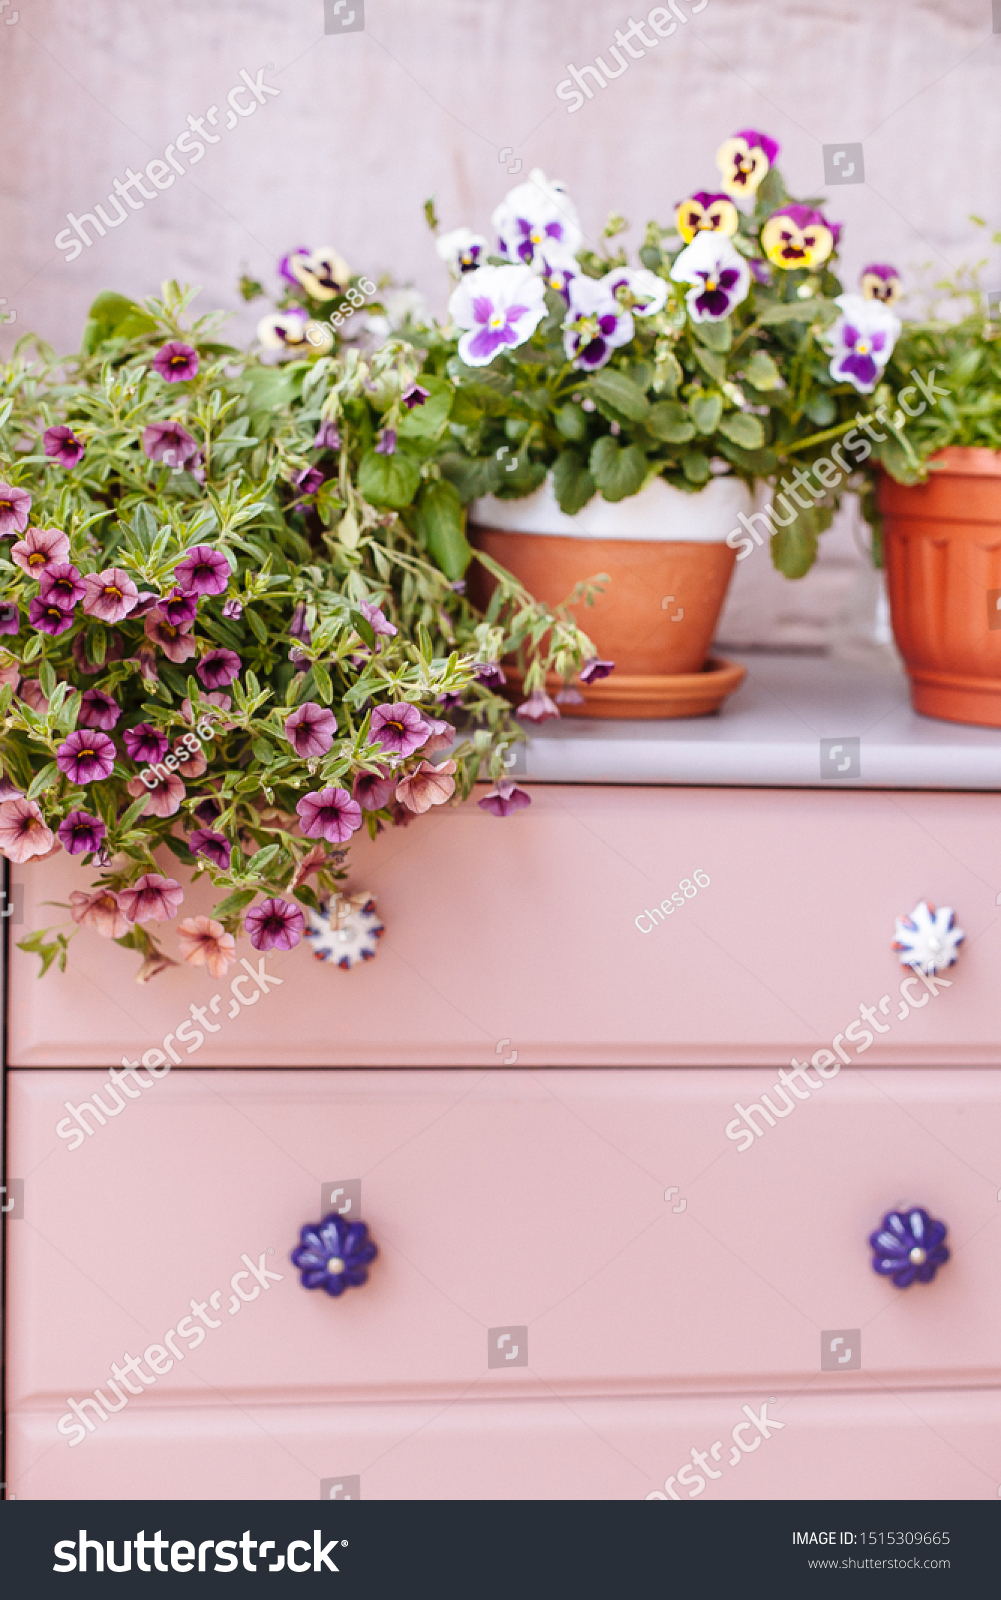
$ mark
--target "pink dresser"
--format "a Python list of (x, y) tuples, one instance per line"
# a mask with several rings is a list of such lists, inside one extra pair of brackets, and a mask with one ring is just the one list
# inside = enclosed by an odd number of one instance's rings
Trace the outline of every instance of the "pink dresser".
[[(354, 848), (351, 886), (373, 891), (387, 928), (377, 959), (348, 973), (312, 960), (308, 946), (234, 969), (220, 982), (184, 966), (138, 988), (131, 956), (85, 932), (73, 944), (69, 972), (36, 982), (34, 960), (14, 950), (9, 979), (8, 1175), (24, 1187), (8, 1220), (8, 1480), (17, 1498), (997, 1498), (1001, 1481), (1001, 804), (970, 772), (1001, 753), (999, 736), (914, 722), (908, 756), (925, 785), (866, 787), (866, 728), (860, 782), (787, 787), (768, 781), (767, 761), (791, 759), (778, 736), (751, 771), (745, 750), (706, 787), (670, 782), (693, 724), (662, 731), (664, 771), (647, 777), (597, 734), (590, 749), (597, 782), (531, 782), (533, 760), (550, 780), (570, 725), (527, 753), (533, 807), (501, 823), (470, 805)], [(336, 1298), (303, 1288), (289, 1257), (301, 1227), (332, 1211), (366, 1221), (380, 1250), (367, 1283)], [(915, 1206), (948, 1223), (951, 1257), (931, 1282), (900, 1290), (872, 1271), (867, 1237), (887, 1211)], [(954, 907), (967, 939), (945, 982), (915, 979), (890, 950), (895, 919), (923, 899)], [(77, 880), (65, 855), (21, 874), (24, 927), (40, 926)], [(125, 1058), (140, 1065), (112, 1093), (107, 1070)], [(798, 706), (814, 751), (827, 729)]]

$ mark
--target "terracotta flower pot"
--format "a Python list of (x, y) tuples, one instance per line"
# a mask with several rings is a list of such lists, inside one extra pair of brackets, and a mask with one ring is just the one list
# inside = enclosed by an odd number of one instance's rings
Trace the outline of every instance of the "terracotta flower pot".
[[(585, 705), (565, 708), (570, 714), (657, 717), (691, 715), (690, 701), (672, 694), (669, 678), (702, 673), (735, 562), (735, 550), (726, 544), (727, 533), (739, 528), (736, 512), (749, 510), (749, 494), (740, 480), (720, 476), (695, 495), (687, 495), (656, 479), (641, 494), (613, 504), (597, 498), (573, 518), (560, 511), (549, 483), (523, 500), (484, 499), (473, 504), (470, 541), (512, 572), (536, 598), (552, 604), (565, 600), (577, 582), (605, 572), (611, 581), (591, 608), (582, 603), (573, 609), (578, 622), (593, 641), (600, 657), (615, 661), (616, 673), (605, 683), (583, 688)], [(707, 674), (705, 711), (714, 709), (739, 680), (721, 671)], [(629, 679), (636, 689), (625, 706), (619, 696), (614, 705), (606, 690), (614, 681)], [(482, 600), (493, 586), (480, 568), (472, 571), (474, 598)]]
[(932, 472), (927, 483), (906, 488), (884, 475), (878, 497), (883, 516), (889, 601), (894, 634), (911, 679), (913, 706), (919, 713), (947, 720), (1001, 728), (1001, 495), (1001, 453), (982, 448), (949, 447), (934, 458), (943, 467)]

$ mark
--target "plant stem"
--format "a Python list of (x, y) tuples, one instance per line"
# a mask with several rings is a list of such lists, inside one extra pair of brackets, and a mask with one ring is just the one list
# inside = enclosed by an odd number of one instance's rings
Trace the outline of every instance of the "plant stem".
[(838, 436), (859, 425), (856, 417), (847, 422), (811, 435), (795, 444), (784, 449), (780, 459), (784, 459), (793, 454)]

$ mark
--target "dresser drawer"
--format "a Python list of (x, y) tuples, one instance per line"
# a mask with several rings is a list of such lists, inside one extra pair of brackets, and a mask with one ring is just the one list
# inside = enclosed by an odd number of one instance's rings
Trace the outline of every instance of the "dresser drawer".
[[(532, 807), (502, 821), (470, 805), (352, 845), (350, 886), (375, 892), (386, 931), (376, 959), (347, 972), (312, 960), (308, 944), (264, 963), (281, 981), (265, 994), (238, 967), (239, 1000), (231, 996), (230, 976), (214, 983), (203, 968), (179, 966), (137, 987), (134, 956), (85, 929), (72, 943), (69, 971), (36, 981), (37, 958), (14, 951), (10, 1011), (10, 1060), (22, 1066), (101, 1066), (158, 1051), (169, 1034), (183, 1066), (347, 1066), (784, 1065), (827, 1048), (850, 1028), (861, 1065), (1001, 1065), (1001, 922), (995, 902), (1001, 886), (1001, 807), (995, 795), (566, 786), (534, 786)], [(899, 996), (903, 972), (891, 947), (895, 921), (922, 900), (955, 907), (967, 943), (934, 999), (918, 984), (915, 1009)], [(26, 930), (60, 918), (44, 901), (65, 901), (83, 877), (67, 855), (20, 870)], [(186, 912), (208, 911), (212, 897), (202, 885), (187, 896)], [(191, 1029), (191, 1009), (215, 1002), (208, 1026)], [(168, 952), (177, 955), (174, 926), (158, 925)], [(174, 1037), (187, 1021), (184, 1048)], [(879, 1013), (868, 1026), (862, 1008)]]
[[(677, 1495), (680, 1500), (996, 1500), (1001, 1479), (1001, 1392), (970, 1390), (873, 1394), (767, 1396), (757, 1392), (714, 1398), (555, 1399), (395, 1404), (219, 1405), (131, 1408), (75, 1450), (52, 1444), (54, 1413), (26, 1410), (12, 1415), (8, 1446), (9, 1491), (19, 1499), (237, 1500), (396, 1499), (641, 1499)], [(702, 1452), (712, 1478), (692, 1461), (693, 1452)], [(735, 1452), (733, 1428), (746, 1448)], [(764, 1427), (746, 1421), (749, 1410)]]
[[(52, 1448), (77, 1455), (68, 1404), (107, 1384), (112, 1365), (160, 1346), (147, 1365), (165, 1368), (128, 1406), (129, 1417), (150, 1407), (691, 1394), (1001, 1385), (999, 1226), (1001, 1071), (844, 1070), (745, 1146), (734, 1137), (735, 1103), (750, 1109), (775, 1080), (758, 1069), (574, 1071), (174, 1072), (98, 1126), (73, 1147), (71, 1113), (107, 1081), (91, 1071), (11, 1073), (11, 1175), (25, 1178), (24, 1218), (9, 1222), (9, 1399), (14, 1408), (51, 1411)], [(367, 1284), (336, 1298), (303, 1288), (288, 1258), (302, 1224), (319, 1220), (322, 1185), (325, 1209), (338, 1186), (369, 1225), (380, 1252)], [(887, 1209), (917, 1203), (948, 1224), (952, 1257), (932, 1283), (899, 1290), (872, 1272), (867, 1238)], [(845, 1371), (821, 1371), (821, 1341), (848, 1330), (843, 1346), (862, 1353)], [(117, 1431), (117, 1415), (95, 1422), (93, 1431)]]

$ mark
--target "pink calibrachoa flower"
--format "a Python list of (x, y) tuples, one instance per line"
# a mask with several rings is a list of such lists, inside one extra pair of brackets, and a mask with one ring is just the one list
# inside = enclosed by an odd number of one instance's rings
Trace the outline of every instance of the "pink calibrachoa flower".
[(147, 723), (139, 723), (135, 727), (125, 729), (122, 736), (129, 758), (141, 765), (154, 765), (162, 761), (169, 747), (169, 741), (166, 735)]
[(194, 965), (206, 965), (212, 978), (220, 978), (236, 960), (236, 949), (234, 937), (225, 931), (223, 924), (204, 915), (184, 919), (178, 926), (178, 938), (183, 960)]
[(40, 586), (39, 599), (47, 604), (54, 603), (68, 611), (72, 610), (85, 594), (85, 586), (78, 569), (72, 563), (56, 563), (46, 567), (38, 576)]
[(197, 351), (189, 345), (175, 340), (167, 343), (160, 347), (153, 359), (152, 368), (167, 382), (173, 383), (190, 380), (197, 374), (199, 367), (199, 359)]
[[(5, 651), (0, 651), (0, 688), (10, 684), (16, 693), (20, 675), (21, 663), (14, 657), (10, 655)], [(0, 793), (0, 799), (8, 798)]]
[(161, 424), (150, 424), (144, 429), (142, 443), (143, 452), (152, 462), (161, 462), (174, 469), (181, 469), (195, 463), (200, 454), (196, 439), (177, 420)]
[(231, 846), (225, 835), (207, 828), (200, 828), (192, 832), (187, 841), (189, 850), (196, 855), (203, 855), (218, 869), (224, 871), (229, 869), (231, 854)]
[(240, 658), (235, 652), (221, 647), (205, 654), (196, 665), (197, 676), (205, 688), (214, 690), (235, 680), (239, 673), (242, 665)]
[(67, 470), (72, 470), (79, 463), (85, 451), (85, 446), (74, 434), (71, 428), (65, 425), (57, 425), (46, 429), (43, 435), (44, 455), (55, 460)]
[(55, 637), (73, 626), (75, 619), (72, 609), (65, 609), (55, 601), (45, 602), (38, 596), (29, 601), (29, 622), (36, 630)]
[(12, 799), (20, 799), (24, 797), (22, 791), (6, 777), (0, 773), (0, 802)]
[(615, 665), (613, 661), (599, 659), (598, 657), (592, 657), (584, 663), (579, 674), (580, 680), (586, 685), (609, 676), (614, 669)]
[(502, 687), (506, 684), (506, 675), (498, 662), (480, 662), (473, 664), (474, 673), (477, 680), (489, 689), (496, 689)]
[(58, 837), (65, 850), (72, 855), (90, 852), (98, 852), (107, 832), (105, 823), (101, 819), (81, 810), (72, 810), (60, 824), (58, 830)]
[(244, 926), (254, 948), (261, 951), (275, 949), (287, 951), (293, 948), (300, 942), (305, 924), (303, 913), (299, 908), (280, 898), (272, 898), (253, 908), (246, 914)]
[(154, 607), (145, 617), (144, 626), (146, 636), (163, 651), (169, 660), (175, 664), (181, 664), (197, 653), (195, 642), (189, 635), (193, 624), (189, 622), (177, 625), (171, 624), (158, 607)]
[(82, 693), (80, 709), (77, 720), (78, 728), (98, 729), (107, 732), (114, 728), (122, 714), (120, 708), (112, 697), (103, 691), (91, 689)]
[(398, 631), (395, 625), (389, 622), (381, 608), (373, 602), (362, 601), (357, 604), (357, 609), (366, 619), (370, 624), (376, 636), (392, 637), (396, 635)]
[(210, 546), (200, 545), (192, 548), (178, 564), (174, 574), (175, 580), (183, 592), (197, 596), (212, 595), (224, 592), (231, 576), (231, 568), (224, 554)]
[(361, 773), (355, 779), (353, 785), (353, 795), (355, 800), (363, 809), (373, 811), (381, 809), (388, 805), (395, 792), (397, 780), (394, 776), (374, 773)]
[(16, 604), (9, 602), (0, 602), (0, 635), (14, 635), (19, 632), (20, 622), (20, 611)]
[(515, 714), (537, 723), (560, 715), (558, 708), (546, 692), (540, 688), (535, 688), (530, 694), (527, 700), (518, 706)]
[(372, 712), (369, 737), (371, 743), (379, 745), (384, 751), (407, 758), (418, 750), (430, 736), (431, 728), (416, 707), (405, 702), (378, 706)]
[(284, 725), (285, 735), (300, 757), (307, 759), (316, 758), (328, 752), (333, 746), (333, 735), (336, 729), (336, 720), (333, 713), (313, 702), (306, 702), (287, 718)]
[(79, 729), (69, 735), (56, 751), (57, 766), (72, 782), (81, 785), (106, 779), (112, 774), (115, 758), (115, 747), (113, 741), (104, 733), (97, 730)]
[(19, 696), (36, 714), (43, 716), (48, 712), (49, 702), (42, 689), (38, 679), (26, 679), (20, 685)]
[(72, 919), (80, 925), (93, 928), (103, 937), (117, 939), (129, 932), (129, 923), (120, 908), (117, 895), (109, 888), (100, 888), (90, 893), (78, 890), (71, 891), (69, 898)]
[(503, 817), (531, 804), (531, 798), (527, 792), (517, 786), (511, 779), (503, 778), (498, 781), (495, 788), (477, 802), (478, 806), (496, 816)]
[(452, 759), (437, 766), (423, 760), (417, 770), (399, 782), (396, 789), (396, 799), (409, 810), (418, 813), (424, 813), (433, 806), (445, 803), (453, 795), (455, 786), (453, 775), (456, 770), (456, 764)]
[(11, 559), (32, 577), (38, 578), (45, 569), (54, 564), (63, 562), (69, 557), (70, 543), (68, 536), (58, 529), (31, 528), (11, 549)]
[(0, 481), (0, 539), (24, 532), (27, 525), (32, 499), (31, 495), (21, 489)]
[(83, 607), (85, 613), (109, 624), (121, 621), (135, 609), (138, 601), (138, 588), (124, 570), (117, 568), (110, 568), (98, 573), (85, 574), (83, 581), (85, 588)]
[(179, 741), (174, 748), (174, 754), (182, 766), (182, 774), (187, 780), (202, 776), (207, 769), (208, 763), (203, 750), (193, 751)]
[(149, 873), (141, 876), (133, 886), (120, 890), (118, 896), (120, 908), (130, 923), (142, 923), (150, 920), (165, 921), (176, 916), (178, 907), (184, 899), (183, 890), (177, 881), (155, 873)]
[(45, 823), (38, 803), (20, 797), (0, 802), (0, 853), (14, 864), (23, 864), (33, 858), (49, 854), (55, 841), (52, 832)]
[(163, 817), (175, 815), (186, 795), (186, 789), (182, 779), (175, 773), (169, 772), (165, 779), (154, 774), (155, 784), (151, 789), (140, 775), (128, 781), (127, 788), (129, 793), (135, 800), (144, 795), (148, 798), (142, 814)]
[(160, 950), (156, 950), (155, 952), (145, 957), (136, 976), (136, 982), (146, 984), (153, 978), (169, 968), (178, 966), (177, 962), (168, 957)]
[(558, 706), (573, 705), (581, 705), (585, 703), (584, 696), (571, 684), (565, 683), (555, 697), (555, 702)]
[(427, 719), (431, 730), (430, 735), (422, 750), (423, 755), (428, 756), (441, 750), (450, 748), (454, 744), (456, 733), (454, 726), (445, 720)]
[(231, 620), (239, 620), (243, 612), (243, 605), (241, 601), (233, 597), (225, 602), (222, 609), (222, 614), (224, 618)]
[(302, 832), (307, 837), (322, 837), (331, 843), (345, 843), (362, 824), (361, 808), (345, 789), (337, 787), (327, 787), (322, 790), (305, 795), (298, 802), (296, 807)]

